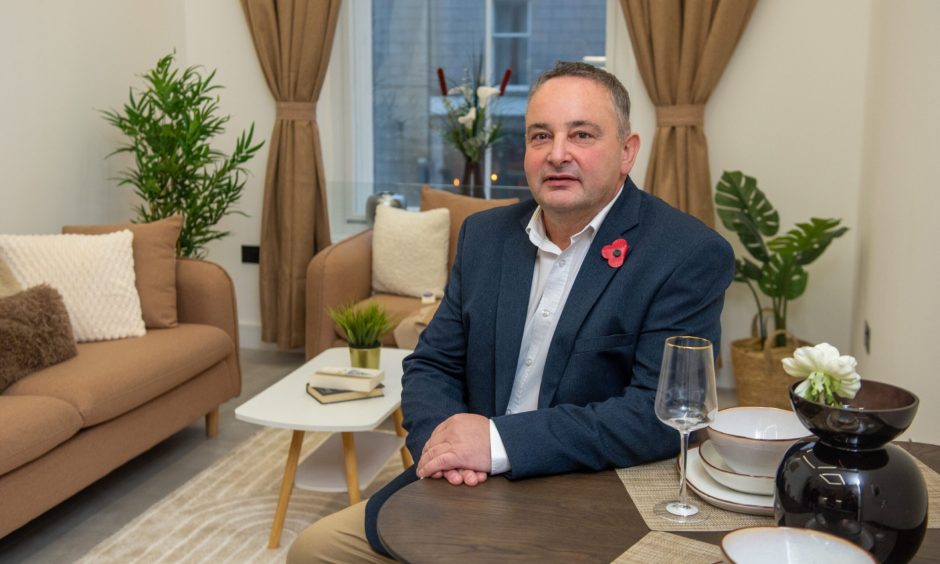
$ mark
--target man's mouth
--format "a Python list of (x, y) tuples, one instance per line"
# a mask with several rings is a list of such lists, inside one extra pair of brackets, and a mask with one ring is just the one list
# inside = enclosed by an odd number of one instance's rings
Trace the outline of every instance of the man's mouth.
[(559, 183), (567, 183), (577, 181), (579, 179), (575, 176), (570, 174), (551, 174), (543, 177), (543, 181), (550, 184)]

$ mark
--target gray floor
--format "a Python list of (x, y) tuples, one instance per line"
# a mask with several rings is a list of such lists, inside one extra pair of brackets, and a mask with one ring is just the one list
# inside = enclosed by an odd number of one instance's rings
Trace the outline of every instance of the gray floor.
[(68, 563), (79, 558), (141, 513), (229, 452), (235, 446), (259, 430), (258, 426), (236, 420), (233, 411), (239, 405), (304, 362), (302, 354), (251, 350), (241, 350), (243, 387), (241, 396), (224, 404), (220, 410), (219, 435), (213, 439), (206, 439), (204, 422), (198, 421), (13, 533), (0, 540), (0, 563)]

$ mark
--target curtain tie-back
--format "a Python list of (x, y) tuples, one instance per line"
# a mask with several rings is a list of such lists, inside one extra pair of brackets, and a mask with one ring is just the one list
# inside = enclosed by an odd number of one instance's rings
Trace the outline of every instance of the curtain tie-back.
[(692, 126), (703, 126), (705, 104), (687, 104), (685, 105), (657, 106), (656, 109), (657, 123), (657, 127)]
[(276, 102), (276, 119), (281, 120), (306, 121), (316, 121), (316, 104), (312, 102)]

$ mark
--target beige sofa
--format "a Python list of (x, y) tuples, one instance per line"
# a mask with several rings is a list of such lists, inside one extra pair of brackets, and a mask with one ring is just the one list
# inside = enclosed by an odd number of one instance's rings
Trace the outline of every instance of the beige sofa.
[(179, 259), (176, 264), (178, 327), (148, 330), (144, 337), (78, 344), (78, 356), (26, 376), (0, 394), (0, 538), (6, 535), (203, 416), (209, 437), (216, 435), (219, 404), (240, 394), (241, 380), (238, 352), (237, 316), (232, 281), (222, 268), (210, 262)]

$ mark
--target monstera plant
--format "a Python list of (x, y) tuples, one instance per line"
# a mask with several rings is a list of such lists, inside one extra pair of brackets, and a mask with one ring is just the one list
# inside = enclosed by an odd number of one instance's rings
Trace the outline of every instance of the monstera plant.
[[(763, 313), (765, 309), (758, 294), (758, 288), (770, 301), (776, 330), (787, 330), (788, 303), (800, 297), (806, 290), (809, 276), (805, 267), (820, 257), (832, 241), (849, 231), (847, 227), (840, 227), (841, 219), (811, 218), (808, 223), (799, 223), (784, 234), (778, 234), (780, 225), (778, 213), (765, 195), (758, 187), (756, 179), (739, 171), (725, 171), (717, 185), (715, 198), (718, 216), (725, 227), (736, 233), (749, 255), (736, 258), (735, 281), (746, 284), (754, 297), (759, 320), (760, 342), (766, 347), (767, 330)], [(785, 335), (778, 335), (777, 346), (784, 346)]]

